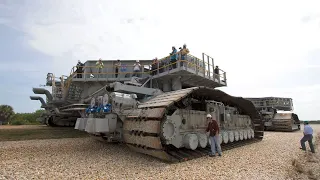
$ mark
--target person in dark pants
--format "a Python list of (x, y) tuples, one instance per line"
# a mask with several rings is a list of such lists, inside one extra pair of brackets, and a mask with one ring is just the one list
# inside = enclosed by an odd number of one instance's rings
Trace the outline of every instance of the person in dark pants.
[(304, 135), (303, 138), (300, 140), (301, 146), (300, 150), (301, 149), (305, 151), (306, 151), (306, 149), (305, 142), (308, 141), (310, 148), (312, 153), (315, 153), (315, 150), (312, 142), (313, 136), (313, 130), (312, 128), (306, 120), (304, 123), (304, 133), (303, 131)]
[(82, 61), (78, 60), (77, 66), (75, 67), (77, 67), (76, 71), (77, 75), (77, 78), (82, 78), (83, 68), (84, 64), (80, 62)]
[(115, 65), (115, 76), (117, 79), (118, 76), (120, 66), (121, 68), (121, 63), (119, 59), (118, 59), (116, 64)]
[(218, 75), (219, 75), (219, 67), (217, 65), (214, 70), (214, 73)]
[(175, 69), (176, 68), (177, 56), (177, 51), (175, 47), (173, 45), (172, 50), (172, 52), (170, 54), (170, 64), (173, 64), (171, 65), (172, 69)]
[(214, 70), (215, 75), (216, 79), (220, 82), (220, 75), (219, 68), (217, 65)]
[(152, 75), (156, 75), (157, 74), (158, 64), (158, 60), (159, 59), (155, 58), (152, 63), (151, 68), (151, 73)]

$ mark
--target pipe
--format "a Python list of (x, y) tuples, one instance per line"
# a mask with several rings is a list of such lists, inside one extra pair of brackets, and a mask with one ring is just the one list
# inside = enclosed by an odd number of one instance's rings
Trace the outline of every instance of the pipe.
[(36, 94), (45, 94), (49, 101), (52, 101), (53, 99), (53, 98), (50, 92), (47, 90), (43, 88), (33, 88), (33, 92)]
[(61, 112), (60, 111), (58, 108), (54, 108), (55, 113), (58, 115), (71, 115), (71, 113)]
[(43, 98), (38, 96), (30, 96), (30, 99), (33, 100), (39, 100), (41, 103), (43, 108), (46, 108), (47, 106), (47, 105)]
[[(42, 97), (36, 96), (30, 96), (30, 99), (33, 100), (39, 100), (41, 103), (43, 108), (47, 109), (48, 107), (46, 103), (45, 102)], [(60, 111), (58, 108), (55, 108), (53, 109), (57, 115), (71, 115), (71, 113), (61, 112)]]

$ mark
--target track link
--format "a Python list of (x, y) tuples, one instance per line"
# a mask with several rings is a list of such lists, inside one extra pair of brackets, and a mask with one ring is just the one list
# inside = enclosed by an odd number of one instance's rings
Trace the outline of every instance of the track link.
[[(150, 120), (135, 120), (141, 118), (133, 117), (133, 119), (127, 119), (124, 124), (124, 139), (129, 148), (137, 152), (138, 152), (156, 157), (164, 161), (171, 162), (180, 162), (202, 157), (207, 155), (211, 151), (209, 145), (205, 148), (198, 148), (194, 151), (184, 148), (178, 149), (174, 147), (170, 146), (166, 146), (162, 145), (160, 137), (160, 121)], [(229, 150), (234, 148), (239, 147), (257, 142), (258, 142), (262, 139), (261, 134), (257, 131), (255, 134), (256, 138), (225, 144), (220, 144), (223, 151)], [(147, 132), (141, 131), (141, 124), (147, 124), (151, 126), (145, 128), (149, 130)], [(154, 129), (155, 131), (151, 133), (151, 129)]]
[(297, 131), (299, 130), (298, 125), (294, 124), (291, 119), (285, 120), (281, 119), (283, 120), (273, 120), (272, 122), (274, 131), (287, 132), (292, 132)]
[[(167, 109), (171, 104), (166, 104), (164, 99), (160, 104), (165, 107), (146, 107), (146, 105), (142, 105), (140, 108), (133, 111), (129, 114), (124, 122), (123, 130), (123, 135), (124, 141), (129, 148), (137, 152), (149, 155), (168, 162), (180, 162), (189, 160), (205, 156), (211, 151), (209, 145), (205, 148), (198, 148), (193, 151), (186, 148), (176, 148), (170, 145), (166, 145), (162, 143), (160, 136), (161, 123), (166, 117), (166, 113)], [(258, 142), (263, 139), (264, 127), (261, 118), (258, 118), (252, 115), (253, 119), (254, 131), (254, 138), (249, 140), (237, 141), (232, 143), (222, 144), (221, 147), (223, 151), (229, 150), (238, 147), (246, 145), (253, 143)], [(183, 95), (179, 95), (178, 101), (183, 99)], [(168, 94), (164, 95), (171, 99), (175, 99)], [(173, 92), (173, 96), (177, 96), (177, 92)], [(155, 100), (151, 100), (153, 105), (156, 101)], [(255, 110), (253, 104), (251, 104), (253, 109)]]

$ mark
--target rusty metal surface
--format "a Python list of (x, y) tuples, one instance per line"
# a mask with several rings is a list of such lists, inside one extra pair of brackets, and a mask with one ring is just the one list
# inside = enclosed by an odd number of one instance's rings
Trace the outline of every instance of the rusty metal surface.
[(160, 131), (160, 121), (134, 121), (126, 120), (124, 124), (123, 129), (127, 131), (141, 131), (149, 133), (159, 133)]
[(141, 112), (140, 116), (143, 118), (148, 118), (161, 119), (164, 115), (166, 109), (164, 108), (151, 108), (153, 109), (148, 109)]
[(161, 107), (166, 106), (166, 107), (171, 105), (172, 104), (176, 101), (181, 99), (191, 93), (195, 90), (199, 88), (197, 87), (193, 87), (195, 88), (190, 88), (176, 91), (165, 93), (157, 96), (153, 98), (146, 102), (139, 105), (138, 108), (155, 107)]
[(124, 133), (123, 136), (126, 143), (138, 145), (149, 147), (155, 149), (161, 149), (163, 148), (159, 137), (147, 136), (139, 136), (131, 135), (127, 133)]
[(170, 101), (175, 101), (180, 99), (186, 95), (183, 93), (179, 93), (181, 94), (175, 94), (171, 96), (160, 97), (156, 97), (146, 102), (145, 103), (145, 104), (149, 104), (160, 103)]
[(135, 118), (139, 117), (142, 110), (143, 109), (136, 109), (132, 110), (124, 110), (126, 111), (122, 114), (126, 114), (125, 113), (127, 114), (127, 118)]
[(127, 115), (127, 119), (161, 119), (163, 116), (165, 112), (165, 108), (150, 108), (146, 109), (140, 109), (132, 111), (133, 112)]
[(127, 144), (128, 147), (133, 150), (137, 152), (149, 155), (165, 161), (174, 162), (178, 161), (179, 160), (175, 158), (166, 153), (165, 151), (161, 150), (157, 150), (145, 149), (136, 147), (129, 144)]

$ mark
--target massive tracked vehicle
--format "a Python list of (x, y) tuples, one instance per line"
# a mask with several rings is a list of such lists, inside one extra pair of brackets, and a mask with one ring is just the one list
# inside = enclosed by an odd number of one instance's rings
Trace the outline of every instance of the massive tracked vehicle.
[(75, 125), (75, 129), (87, 132), (96, 138), (110, 142), (122, 142), (128, 145), (132, 150), (153, 156), (169, 162), (181, 161), (206, 155), (210, 150), (208, 136), (205, 131), (207, 125), (206, 114), (211, 114), (218, 122), (221, 129), (220, 138), (223, 150), (228, 149), (263, 140), (263, 125), (262, 118), (251, 102), (241, 97), (234, 97), (214, 88), (227, 86), (226, 74), (223, 70), (214, 71), (214, 62), (212, 58), (203, 53), (202, 60), (189, 54), (183, 58), (179, 57), (177, 62), (171, 63), (170, 57), (166, 57), (155, 63), (150, 60), (140, 61), (141, 65), (140, 73), (134, 72), (135, 76), (132, 77), (134, 60), (122, 60), (116, 77), (115, 68), (117, 61), (112, 60), (104, 61), (104, 68), (99, 71), (95, 66), (96, 61), (85, 61), (84, 72), (73, 71), (67, 79), (61, 77), (59, 83), (55, 82), (52, 73), (48, 78), (48, 84), (52, 86), (53, 95), (42, 89), (32, 89), (36, 94), (47, 94), (48, 104), (38, 97), (31, 97), (32, 100), (40, 99), (43, 106), (47, 109), (47, 113), (43, 115), (43, 121), (50, 125)]
[(292, 98), (274, 97), (263, 97), (259, 98), (246, 98), (246, 99), (251, 101), (255, 106), (256, 108), (261, 114), (263, 118), (264, 124), (264, 129), (266, 130), (279, 131), (288, 132), (300, 130), (300, 121), (297, 114), (293, 113), (293, 105)]

